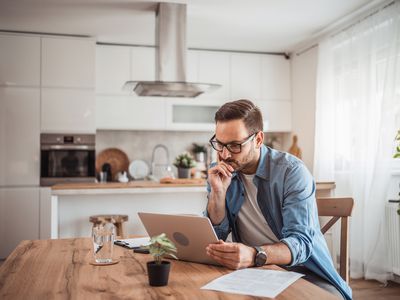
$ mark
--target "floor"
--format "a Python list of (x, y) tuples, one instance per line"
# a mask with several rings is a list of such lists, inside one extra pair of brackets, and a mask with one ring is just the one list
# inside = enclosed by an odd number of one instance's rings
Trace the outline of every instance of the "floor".
[[(385, 287), (379, 282), (372, 280), (353, 279), (350, 281), (350, 285), (353, 291), (353, 296), (354, 300), (362, 299), (363, 300), (400, 300), (400, 284), (390, 281), (386, 287)], [(5, 260), (0, 260), (0, 266), (4, 261)]]
[(360, 299), (365, 300), (378, 300), (382, 299), (387, 300), (400, 300), (400, 284), (391, 281), (390, 280), (385, 288), (380, 282), (373, 280), (352, 279), (350, 282), (350, 285), (353, 291), (353, 298), (356, 300)]

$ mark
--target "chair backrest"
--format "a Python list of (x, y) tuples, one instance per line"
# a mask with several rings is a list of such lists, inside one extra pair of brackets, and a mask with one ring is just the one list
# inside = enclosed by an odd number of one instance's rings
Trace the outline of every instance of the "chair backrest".
[(333, 217), (321, 228), (321, 232), (324, 234), (341, 218), (340, 250), (340, 265), (339, 274), (348, 284), (349, 280), (349, 271), (348, 264), (349, 260), (348, 253), (348, 234), (349, 230), (348, 225), (348, 218), (351, 216), (354, 204), (353, 198), (317, 198), (318, 215), (320, 216)]

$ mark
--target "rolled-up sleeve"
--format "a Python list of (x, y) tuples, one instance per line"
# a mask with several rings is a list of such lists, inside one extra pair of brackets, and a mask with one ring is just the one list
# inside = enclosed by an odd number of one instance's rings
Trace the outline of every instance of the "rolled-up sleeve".
[(319, 226), (317, 214), (317, 208), (315, 198), (315, 184), (311, 175), (302, 163), (297, 163), (287, 169), (284, 182), (284, 194), (282, 206), (283, 221), (282, 236), (281, 242), (285, 243), (291, 251), (292, 259), (290, 266), (301, 264), (309, 258), (313, 250), (313, 241), (315, 233)]

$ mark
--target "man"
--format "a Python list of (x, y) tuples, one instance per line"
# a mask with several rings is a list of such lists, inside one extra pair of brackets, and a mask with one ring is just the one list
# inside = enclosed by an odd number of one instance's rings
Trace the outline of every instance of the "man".
[[(330, 292), (351, 300), (351, 289), (335, 270), (324, 238), (320, 230), (315, 197), (315, 184), (311, 175), (301, 161), (292, 155), (263, 146), (263, 122), (261, 112), (250, 100), (239, 100), (224, 104), (215, 114), (216, 132), (209, 142), (217, 152), (218, 162), (213, 164), (208, 172), (208, 196), (207, 213), (220, 240), (218, 244), (210, 244), (207, 248), (207, 254), (222, 265), (232, 269), (236, 269), (273, 264), (282, 265), (289, 269), (306, 274), (305, 278)], [(234, 243), (225, 243), (228, 233), (232, 233)]]

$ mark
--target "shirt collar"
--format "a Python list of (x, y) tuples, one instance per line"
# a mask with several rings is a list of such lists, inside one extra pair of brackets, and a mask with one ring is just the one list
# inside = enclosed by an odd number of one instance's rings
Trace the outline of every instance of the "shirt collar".
[(269, 176), (267, 170), (266, 163), (267, 165), (267, 155), (269, 150), (268, 149), (265, 145), (262, 145), (260, 149), (260, 157), (256, 173), (256, 177), (257, 176), (265, 180), (269, 180)]
[[(256, 176), (261, 178), (265, 180), (269, 180), (269, 176), (268, 175), (266, 166), (267, 162), (267, 158), (268, 148), (264, 145), (262, 145), (260, 149), (260, 157), (258, 165), (256, 172)], [(232, 178), (235, 178), (238, 174), (239, 173), (235, 172), (232, 174)], [(239, 178), (239, 177), (240, 176), (236, 177)]]

